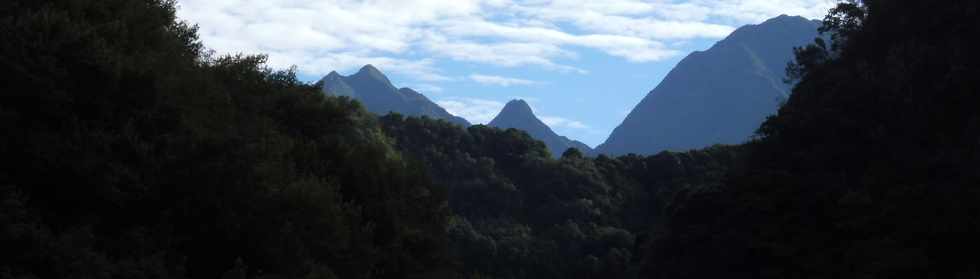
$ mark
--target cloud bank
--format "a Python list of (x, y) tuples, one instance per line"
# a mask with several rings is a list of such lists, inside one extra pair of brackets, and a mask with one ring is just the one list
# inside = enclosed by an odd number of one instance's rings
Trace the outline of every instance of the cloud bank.
[(524, 79), (504, 77), (500, 76), (489, 75), (475, 74), (469, 75), (469, 79), (473, 81), (481, 84), (492, 85), (507, 87), (519, 85), (532, 85), (541, 84), (538, 82)]
[(474, 124), (485, 124), (490, 122), (502, 109), (506, 105), (502, 102), (478, 98), (460, 97), (451, 97), (441, 100), (435, 102), (445, 109), (451, 114), (462, 117)]
[(435, 66), (440, 59), (503, 67), (532, 66), (555, 71), (584, 74), (588, 71), (575, 66), (576, 48), (590, 49), (618, 58), (637, 63), (657, 61), (681, 54), (674, 46), (679, 41), (704, 38), (713, 39), (725, 37), (739, 25), (759, 22), (780, 14), (790, 14), (818, 18), (836, 1), (830, 0), (695, 0), (683, 1), (661, 0), (553, 0), (549, 1), (483, 0), (382, 0), (364, 1), (342, 0), (301, 0), (279, 1), (255, 0), (179, 0), (178, 17), (199, 24), (201, 37), (207, 45), (220, 53), (267, 53), (272, 66), (282, 68), (296, 65), (301, 73), (319, 75), (334, 70), (349, 70), (370, 63), (420, 81), (434, 82), (451, 80)]

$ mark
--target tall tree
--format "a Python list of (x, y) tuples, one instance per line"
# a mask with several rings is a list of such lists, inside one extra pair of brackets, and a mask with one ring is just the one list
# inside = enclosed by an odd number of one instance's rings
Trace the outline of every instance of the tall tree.
[(832, 36), (830, 44), (818, 40), (814, 45), (797, 50), (797, 63), (789, 68), (790, 77), (799, 80), (789, 101), (759, 129), (759, 140), (748, 144), (747, 165), (730, 174), (727, 185), (719, 191), (694, 195), (681, 212), (671, 218), (665, 234), (651, 242), (646, 270), (653, 278), (885, 278), (892, 277), (945, 278), (976, 278), (979, 263), (973, 258), (960, 256), (979, 249), (980, 243), (973, 235), (980, 231), (979, 176), (975, 170), (980, 166), (980, 113), (975, 109), (980, 100), (978, 93), (978, 44), (970, 38), (980, 35), (977, 1), (865, 1), (845, 2), (830, 11), (821, 30)]
[(175, 20), (174, 1), (144, 0), (13, 0), (0, 3), (0, 131), (0, 234), (0, 277), (29, 278), (270, 278), (387, 278), (432, 277), (445, 265), (445, 192), (431, 184), (418, 165), (404, 161), (377, 125), (376, 119), (347, 98), (324, 97), (318, 88), (300, 82), (292, 72), (269, 70), (262, 56), (214, 57), (201, 46), (194, 27)]

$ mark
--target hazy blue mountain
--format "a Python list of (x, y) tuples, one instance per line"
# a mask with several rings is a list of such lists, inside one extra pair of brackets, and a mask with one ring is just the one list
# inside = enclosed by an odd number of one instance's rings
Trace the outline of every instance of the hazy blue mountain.
[(361, 102), (369, 112), (383, 115), (393, 111), (407, 116), (427, 116), (438, 119), (443, 119), (464, 126), (471, 125), (467, 120), (453, 115), (421, 94), (409, 88), (396, 88), (384, 74), (372, 65), (365, 65), (355, 74), (348, 76), (341, 75), (336, 72), (331, 72), (318, 82), (323, 85), (323, 90), (326, 94), (338, 96), (348, 96)]
[(766, 117), (776, 112), (779, 106), (788, 96), (791, 86), (784, 82), (786, 64), (793, 58), (792, 48), (810, 43), (818, 34), (819, 22), (800, 17), (780, 16), (756, 25), (749, 25), (741, 27), (706, 51), (693, 53), (683, 59), (631, 112), (602, 145), (596, 147), (597, 153), (619, 155), (630, 153), (653, 154), (665, 150), (679, 151), (705, 147), (714, 144), (737, 144), (748, 140)]
[(582, 153), (587, 154), (591, 153), (592, 149), (584, 143), (570, 139), (566, 137), (557, 135), (552, 129), (536, 117), (528, 104), (523, 100), (510, 100), (501, 111), (488, 125), (494, 127), (505, 129), (512, 128), (525, 131), (532, 137), (545, 143), (552, 155), (559, 158), (567, 149), (573, 147), (579, 149)]

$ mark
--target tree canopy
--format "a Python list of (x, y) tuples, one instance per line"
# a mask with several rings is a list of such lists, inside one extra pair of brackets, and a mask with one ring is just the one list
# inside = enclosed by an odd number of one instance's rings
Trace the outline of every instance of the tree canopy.
[(975, 105), (980, 103), (977, 87), (977, 44), (968, 38), (976, 37), (980, 28), (976, 1), (864, 1), (841, 3), (826, 16), (822, 30), (831, 36), (829, 45), (821, 40), (797, 50), (797, 64), (789, 66), (789, 76), (799, 79), (790, 100), (761, 126), (757, 140), (746, 145), (745, 167), (732, 172), (721, 191), (697, 195), (685, 210), (667, 222), (671, 232), (650, 242), (646, 269), (653, 278), (789, 278), (877, 278), (881, 277), (976, 278), (977, 262), (966, 255), (980, 247), (975, 236), (980, 210), (978, 184), (980, 117)]
[(0, 120), (0, 202), (0, 277), (37, 278), (242, 278), (389, 278), (424, 277), (445, 267), (445, 227), (447, 220), (444, 189), (432, 186), (420, 165), (404, 161), (378, 126), (375, 118), (349, 99), (324, 97), (318, 88), (300, 82), (292, 72), (268, 70), (262, 56), (213, 56), (200, 44), (194, 27), (174, 19), (174, 1), (74, 1), (12, 1), (0, 3)]
[(975, 278), (980, 267), (970, 253), (979, 249), (980, 199), (980, 125), (977, 54), (980, 23), (977, 1), (849, 1), (831, 10), (823, 22), (824, 37), (796, 50), (796, 61), (787, 67), (787, 78), (795, 83), (792, 95), (776, 116), (768, 117), (750, 143), (644, 156), (588, 157), (574, 148), (553, 159), (545, 145), (521, 131), (479, 125), (463, 128), (446, 121), (389, 114), (378, 118), (347, 97), (326, 96), (320, 87), (299, 81), (294, 72), (269, 69), (264, 56), (216, 56), (202, 45), (193, 26), (177, 20), (171, 0), (10, 0), (0, 2), (0, 207), (0, 278), (878, 278), (882, 277)]

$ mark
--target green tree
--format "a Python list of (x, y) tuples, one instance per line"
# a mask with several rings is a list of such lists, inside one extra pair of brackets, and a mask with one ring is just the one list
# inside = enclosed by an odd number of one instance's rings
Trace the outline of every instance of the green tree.
[(174, 1), (85, 0), (11, 1), (0, 2), (0, 132), (0, 208), (0, 277), (31, 278), (216, 278), (226, 275), (238, 278), (432, 278), (448, 267), (445, 230), (447, 215), (445, 189), (433, 185), (419, 164), (404, 160), (372, 116), (350, 99), (324, 97), (319, 88), (300, 82), (293, 72), (267, 69), (264, 56), (212, 56), (198, 41), (195, 28), (174, 18)]
[(980, 35), (977, 1), (866, 1), (842, 2), (825, 17), (823, 31), (831, 34), (831, 46), (820, 40), (797, 51), (797, 64), (789, 68), (790, 78), (799, 79), (788, 102), (761, 126), (758, 139), (746, 145), (745, 165), (729, 172), (724, 186), (712, 191), (691, 194), (666, 224), (665, 233), (649, 241), (644, 273), (654, 278), (885, 278), (907, 277), (928, 278), (976, 278), (978, 267), (976, 260), (959, 256), (980, 248), (976, 237), (980, 178), (974, 170), (980, 165), (976, 140), (980, 134), (977, 109), (977, 42), (965, 39)]

